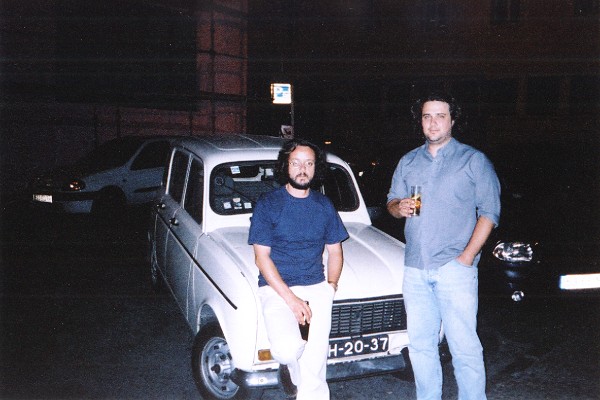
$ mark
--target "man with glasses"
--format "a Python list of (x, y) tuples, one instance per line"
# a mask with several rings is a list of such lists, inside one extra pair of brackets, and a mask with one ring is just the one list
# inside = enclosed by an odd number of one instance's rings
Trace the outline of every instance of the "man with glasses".
[[(282, 186), (262, 196), (257, 203), (252, 217), (248, 243), (253, 245), (256, 264), (260, 272), (258, 282), (265, 324), (273, 358), (280, 363), (280, 382), (287, 396), (301, 400), (329, 400), (329, 390), (326, 380), (326, 365), (328, 354), (332, 304), (343, 263), (342, 241), (349, 237), (337, 212), (329, 199), (317, 190), (327, 169), (324, 152), (315, 145), (302, 139), (292, 139), (284, 144), (279, 154), (277, 166), (277, 173)], [(303, 338), (299, 327), (308, 325), (310, 329), (308, 337)], [(328, 251), (327, 273), (323, 264), (323, 249)]]

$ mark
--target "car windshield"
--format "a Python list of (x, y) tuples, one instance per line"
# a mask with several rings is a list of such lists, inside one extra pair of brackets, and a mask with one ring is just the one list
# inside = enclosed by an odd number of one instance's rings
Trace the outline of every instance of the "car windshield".
[[(227, 215), (252, 213), (256, 202), (262, 194), (272, 191), (280, 186), (275, 176), (275, 161), (265, 162), (246, 162), (222, 164), (213, 169), (210, 184), (210, 200), (211, 208), (220, 215)], [(320, 191), (329, 197), (338, 211), (352, 211), (358, 208), (358, 196), (349, 174), (341, 165), (329, 163), (327, 174)]]
[(108, 170), (125, 164), (133, 155), (139, 147), (142, 141), (138, 140), (119, 139), (117, 140), (112, 140), (104, 143), (78, 161), (77, 165), (84, 168), (88, 171), (94, 172)]

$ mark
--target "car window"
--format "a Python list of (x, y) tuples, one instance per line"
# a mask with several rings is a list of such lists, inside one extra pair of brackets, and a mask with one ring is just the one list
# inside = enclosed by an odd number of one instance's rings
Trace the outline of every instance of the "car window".
[[(222, 164), (213, 169), (211, 176), (209, 195), (211, 208), (219, 214), (226, 215), (252, 213), (255, 203), (262, 194), (271, 191), (280, 186), (275, 177), (275, 164), (272, 160), (268, 162), (251, 162)], [(335, 164), (329, 164), (327, 176), (320, 190), (329, 197), (338, 211), (352, 211), (358, 208), (358, 196), (348, 173), (343, 167)]]
[(171, 196), (176, 202), (181, 203), (185, 182), (189, 159), (188, 155), (179, 151), (176, 151), (173, 157), (173, 161), (171, 167), (171, 171), (169, 179), (168, 188), (168, 192)]
[(279, 186), (274, 176), (275, 164), (272, 160), (267, 162), (253, 162), (229, 163), (220, 165), (212, 170), (209, 193), (211, 208), (216, 212), (223, 215), (252, 213), (256, 200), (264, 193), (271, 191)]
[(358, 196), (349, 174), (345, 168), (335, 164), (329, 164), (327, 173), (321, 190), (325, 195), (329, 197), (337, 211), (353, 211), (357, 209), (359, 204), (358, 200)]
[(155, 168), (163, 167), (169, 151), (169, 143), (166, 141), (157, 141), (155, 142), (151, 142), (145, 145), (132, 163), (131, 170), (137, 170)]
[(197, 159), (192, 159), (185, 195), (184, 208), (198, 224), (202, 224), (202, 200), (204, 180), (204, 175), (202, 162)]
[(104, 143), (94, 150), (79, 160), (76, 164), (88, 171), (97, 172), (115, 168), (124, 165), (133, 155), (138, 149), (142, 141), (134, 139), (124, 138), (109, 141)]

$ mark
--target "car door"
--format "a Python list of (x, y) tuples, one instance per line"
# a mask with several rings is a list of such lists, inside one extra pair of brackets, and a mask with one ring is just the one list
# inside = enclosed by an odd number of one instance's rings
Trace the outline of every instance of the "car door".
[(189, 318), (188, 311), (190, 307), (188, 300), (188, 290), (197, 247), (198, 239), (201, 235), (203, 180), (203, 166), (201, 160), (191, 156), (183, 197), (182, 206), (176, 212), (170, 223), (170, 233), (167, 239), (167, 262), (169, 266), (167, 272), (167, 280), (184, 314)]
[(163, 174), (164, 167), (169, 151), (170, 146), (168, 141), (159, 140), (146, 143), (132, 161), (130, 165), (129, 170), (122, 180), (122, 188), (128, 199), (128, 203), (137, 204), (148, 203), (154, 199), (158, 191)]
[(189, 161), (189, 155), (179, 150), (175, 150), (172, 155), (167, 175), (165, 173), (165, 192), (157, 200), (155, 205), (157, 217), (155, 223), (155, 232), (156, 254), (159, 267), (162, 272), (164, 277), (166, 277), (169, 266), (167, 259), (167, 248), (168, 238), (171, 233), (171, 225), (173, 224), (176, 212), (181, 207), (187, 174)]
[(205, 185), (203, 164), (200, 159), (192, 157), (185, 193), (183, 208), (177, 213), (180, 220), (182, 236), (182, 240), (188, 249), (194, 249), (187, 254), (193, 256), (187, 281), (187, 317), (191, 324), (195, 318), (196, 300), (194, 293), (193, 278), (194, 273), (197, 269), (198, 244), (202, 235), (203, 207), (204, 185)]

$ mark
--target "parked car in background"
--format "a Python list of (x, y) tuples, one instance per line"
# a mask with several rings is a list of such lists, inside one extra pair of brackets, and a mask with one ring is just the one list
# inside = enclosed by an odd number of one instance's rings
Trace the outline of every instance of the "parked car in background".
[(480, 267), (480, 288), (482, 296), (499, 296), (509, 298), (517, 302), (538, 298), (553, 298), (571, 296), (600, 296), (600, 147), (597, 143), (572, 141), (564, 143), (545, 143), (497, 147), (486, 152), (493, 162), (502, 185), (502, 212), (499, 228), (494, 231), (483, 251)]
[[(203, 398), (222, 399), (247, 399), (260, 397), (263, 389), (278, 386), (278, 365), (271, 356), (258, 297), (258, 274), (252, 246), (247, 244), (250, 221), (255, 204), (260, 195), (276, 188), (275, 165), (283, 139), (250, 135), (215, 135), (181, 139), (174, 142), (162, 188), (157, 198), (148, 235), (150, 269), (153, 286), (158, 289), (166, 286), (175, 298), (195, 337), (192, 353), (192, 373)], [(409, 362), (405, 359), (408, 342), (402, 287), (404, 244), (372, 226), (369, 216), (351, 169), (341, 158), (328, 154), (328, 175), (320, 190), (333, 201), (350, 236), (344, 243), (344, 267), (334, 301), (327, 376), (331, 380), (404, 370)]]
[(32, 200), (35, 205), (60, 212), (71, 213), (95, 213), (104, 215), (120, 211), (126, 206), (138, 205), (151, 202), (157, 194), (164, 170), (164, 166), (169, 150), (170, 137), (146, 137), (130, 136), (107, 141), (71, 165), (58, 168), (45, 175), (36, 177), (31, 184)]
[[(493, 231), (483, 250), (479, 266), (480, 298), (505, 299), (520, 302), (535, 299), (585, 296), (600, 297), (600, 146), (597, 141), (584, 142), (574, 141), (569, 142), (499, 145), (483, 150), (493, 163), (502, 186), (501, 202), (502, 209), (499, 227)], [(403, 241), (404, 221), (391, 218), (384, 207), (394, 170), (400, 157), (410, 149), (400, 145), (383, 146), (374, 156), (371, 169), (363, 167), (367, 172), (360, 177), (361, 190), (372, 194), (365, 197), (375, 226)]]

